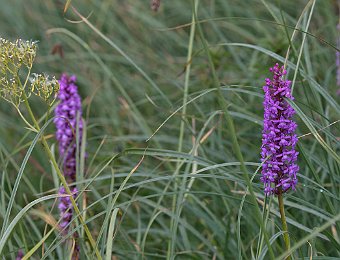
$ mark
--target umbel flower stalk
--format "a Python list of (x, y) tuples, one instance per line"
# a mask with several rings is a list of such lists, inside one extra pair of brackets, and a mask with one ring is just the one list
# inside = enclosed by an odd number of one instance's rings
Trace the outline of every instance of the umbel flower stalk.
[(287, 225), (284, 208), (283, 198), (283, 194), (290, 190), (295, 190), (297, 182), (297, 173), (299, 169), (298, 165), (296, 164), (298, 153), (295, 149), (296, 144), (298, 140), (297, 136), (295, 132), (297, 125), (292, 118), (296, 111), (288, 104), (287, 99), (293, 100), (290, 87), (291, 81), (283, 79), (286, 74), (286, 70), (277, 64), (269, 70), (273, 75), (272, 79), (266, 78), (266, 84), (263, 88), (265, 95), (263, 104), (264, 106), (264, 115), (261, 152), (262, 170), (261, 180), (264, 184), (264, 191), (266, 195), (277, 195), (281, 218), (282, 226), (284, 232), (284, 239), (287, 251), (290, 249), (290, 244)]

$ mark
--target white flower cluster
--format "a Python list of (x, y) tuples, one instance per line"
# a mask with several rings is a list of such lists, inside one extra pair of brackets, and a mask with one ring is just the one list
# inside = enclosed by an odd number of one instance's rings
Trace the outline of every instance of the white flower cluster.
[[(51, 79), (46, 75), (31, 73), (31, 71), (36, 55), (37, 47), (36, 42), (30, 41), (26, 41), (19, 39), (14, 42), (9, 41), (0, 37), (0, 97), (18, 107), (20, 103), (24, 100), (23, 96), (24, 92), (28, 98), (32, 93), (40, 97), (50, 105), (55, 100), (57, 92), (59, 91), (59, 82), (54, 78)], [(30, 83), (30, 87), (25, 87)]]

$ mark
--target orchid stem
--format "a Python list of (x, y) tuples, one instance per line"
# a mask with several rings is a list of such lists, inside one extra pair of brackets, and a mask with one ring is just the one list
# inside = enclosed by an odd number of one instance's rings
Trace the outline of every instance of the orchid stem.
[[(282, 230), (284, 231), (283, 238), (284, 236), (284, 241), (286, 248), (287, 251), (291, 250), (290, 249), (290, 241), (286, 219), (284, 205), (283, 199), (283, 195), (281, 192), (278, 196), (278, 201), (280, 212), (281, 219), (282, 225)], [(286, 260), (291, 260), (291, 255), (287, 256)]]

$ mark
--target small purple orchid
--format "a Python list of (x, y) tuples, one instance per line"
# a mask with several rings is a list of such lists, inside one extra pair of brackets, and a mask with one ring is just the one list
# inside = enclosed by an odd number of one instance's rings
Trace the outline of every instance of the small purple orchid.
[[(75, 83), (77, 78), (74, 76), (69, 77), (64, 73), (59, 81), (60, 87), (58, 95), (59, 103), (55, 110), (55, 116), (54, 122), (57, 128), (56, 137), (59, 144), (59, 153), (63, 160), (62, 167), (64, 176), (68, 182), (74, 182), (76, 179), (76, 162), (77, 160), (76, 156), (77, 149), (76, 138), (76, 134), (78, 131), (79, 140), (81, 140), (83, 126), (81, 118), (81, 99), (78, 93), (77, 87)], [(64, 228), (70, 223), (73, 214), (72, 205), (69, 197), (61, 197), (59, 201), (59, 208), (62, 220), (60, 226)], [(63, 195), (66, 194), (65, 188), (61, 186), (59, 193)], [(77, 191), (76, 186), (72, 188), (72, 192), (76, 197)]]
[[(55, 117), (54, 122), (57, 128), (56, 137), (59, 144), (59, 153), (62, 159), (62, 167), (65, 178), (68, 183), (72, 183), (76, 181), (77, 144), (76, 141), (76, 136), (78, 135), (80, 144), (82, 138), (83, 124), (81, 117), (82, 113), (81, 106), (81, 101), (76, 84), (76, 78), (74, 75), (69, 77), (64, 73), (59, 81), (60, 87), (58, 95), (59, 103), (55, 110)], [(69, 196), (60, 196), (58, 207), (60, 212), (61, 220), (60, 226), (63, 230), (66, 233), (73, 216), (73, 207)], [(79, 250), (79, 246), (76, 242), (73, 254), (72, 259), (78, 259)], [(72, 184), (70, 188), (74, 198), (75, 198), (78, 192), (77, 188)], [(59, 188), (59, 195), (68, 195), (64, 187)], [(77, 235), (75, 232), (74, 236), (76, 239)]]
[(56, 134), (56, 138), (59, 143), (59, 151), (60, 155), (63, 159), (63, 171), (65, 176), (71, 181), (75, 181), (76, 173), (76, 155), (77, 145), (75, 141), (76, 139), (76, 134), (78, 131), (79, 139), (80, 141), (82, 136), (83, 124), (81, 118), (82, 113), (81, 108), (81, 99), (78, 93), (77, 86), (75, 85), (76, 77), (74, 76), (69, 77), (64, 73), (59, 81), (60, 88), (58, 95), (59, 103), (55, 110), (55, 114), (56, 118), (54, 120), (57, 130)]

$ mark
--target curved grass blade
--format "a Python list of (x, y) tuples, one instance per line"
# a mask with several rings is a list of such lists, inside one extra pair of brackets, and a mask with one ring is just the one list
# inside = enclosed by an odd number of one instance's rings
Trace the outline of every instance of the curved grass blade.
[(37, 134), (31, 144), (25, 156), (18, 173), (11, 195), (7, 208), (5, 217), (4, 218), (3, 224), (1, 232), (1, 237), (3, 236), (5, 228), (6, 228), (7, 224), (9, 221), (10, 214), (13, 206), (14, 201), (23, 173), (29, 158), (34, 148), (40, 137), (46, 128), (53, 120), (53, 118), (48, 120)]
[(107, 260), (111, 260), (112, 256), (112, 252), (113, 242), (114, 236), (115, 224), (117, 217), (117, 216), (119, 212), (119, 208), (115, 208), (112, 213), (110, 223), (109, 230), (106, 243), (107, 243), (106, 250), (106, 255), (105, 259)]
[(280, 260), (284, 260), (287, 256), (291, 254), (296, 250), (305, 244), (305, 243), (319, 235), (320, 233), (332, 225), (334, 225), (335, 222), (340, 221), (340, 213), (328, 221), (318, 228), (316, 228), (308, 235), (292, 246), (289, 251), (285, 252), (285, 253), (280, 255), (277, 259)]
[(50, 195), (42, 197), (31, 202), (24, 207), (16, 216), (8, 226), (6, 230), (4, 232), (0, 240), (0, 256), (1, 254), (3, 249), (8, 238), (13, 230), (15, 226), (25, 214), (28, 210), (37, 204), (44, 201), (51, 199), (55, 199), (61, 196), (57, 194), (52, 194), (54, 195)]

